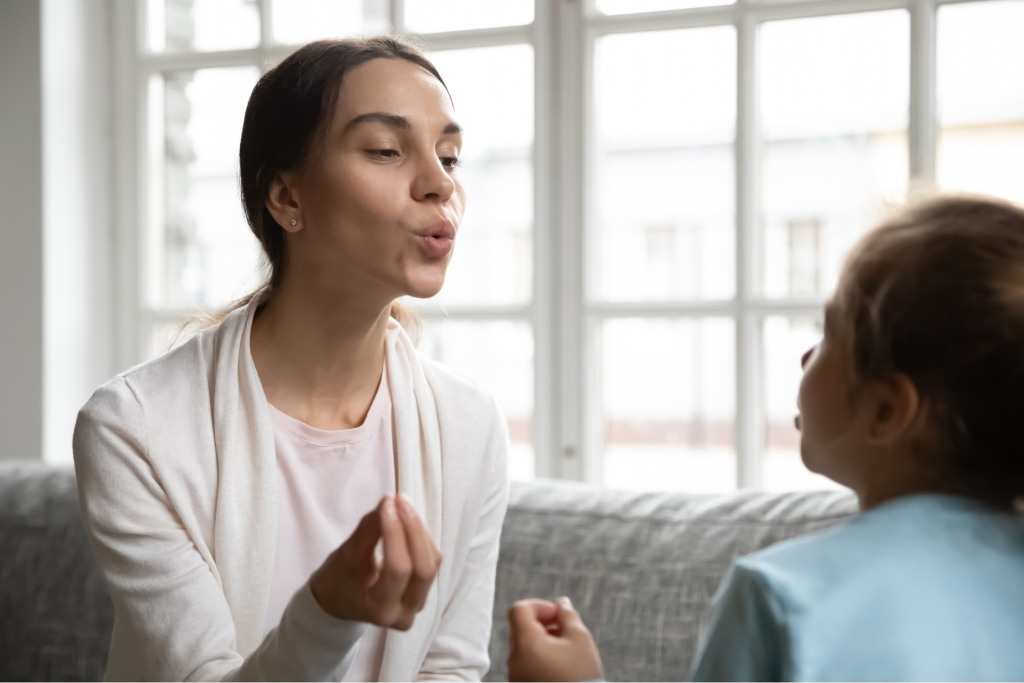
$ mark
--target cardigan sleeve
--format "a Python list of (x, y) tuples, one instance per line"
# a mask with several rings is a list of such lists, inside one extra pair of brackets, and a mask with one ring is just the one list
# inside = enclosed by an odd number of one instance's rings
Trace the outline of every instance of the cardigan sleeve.
[(115, 609), (114, 639), (121, 651), (133, 652), (132, 661), (109, 661), (107, 680), (326, 680), (341, 666), (366, 627), (361, 624), (334, 619), (319, 608), (307, 584), (294, 595), (279, 625), (247, 659), (237, 652), (234, 622), (212, 560), (204, 555), (177, 513), (148, 458), (142, 408), (123, 377), (119, 377), (98, 390), (78, 415), (73, 446), (82, 517), (96, 558), (104, 574)]
[(457, 680), (480, 681), (491, 665), (488, 650), (491, 631), (500, 536), (509, 497), (509, 481), (507, 471), (508, 441), (507, 428), (504, 418), (495, 406), (496, 424), (487, 453), (490, 465), (483, 505), (467, 558), (444, 611), (440, 625), (415, 680)]

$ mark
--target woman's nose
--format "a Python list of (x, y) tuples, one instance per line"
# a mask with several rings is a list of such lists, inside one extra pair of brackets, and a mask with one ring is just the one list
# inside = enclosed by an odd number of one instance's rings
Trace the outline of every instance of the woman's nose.
[(414, 195), (417, 200), (426, 201), (432, 200), (444, 203), (454, 194), (456, 186), (455, 182), (448, 171), (437, 157), (426, 160), (418, 175), (413, 188)]
[(801, 358), (801, 368), (805, 369), (813, 353), (817, 347), (817, 344), (806, 351)]

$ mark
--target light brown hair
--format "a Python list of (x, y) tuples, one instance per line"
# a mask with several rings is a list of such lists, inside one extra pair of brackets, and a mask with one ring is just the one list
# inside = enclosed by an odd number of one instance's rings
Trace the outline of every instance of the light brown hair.
[(865, 236), (848, 257), (831, 307), (839, 338), (845, 345), (855, 383), (866, 378), (883, 378), (896, 372), (907, 376), (920, 392), (931, 436), (923, 450), (936, 456), (932, 464), (954, 491), (1005, 507), (1024, 494), (1024, 210), (1007, 202), (973, 197), (939, 197), (910, 207)]

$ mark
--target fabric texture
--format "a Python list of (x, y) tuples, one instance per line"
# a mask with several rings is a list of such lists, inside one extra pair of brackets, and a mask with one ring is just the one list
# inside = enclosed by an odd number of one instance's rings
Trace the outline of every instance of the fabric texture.
[(103, 677), (110, 640), (113, 609), (80, 520), (74, 474), (72, 468), (51, 468), (39, 462), (0, 462), (0, 680), (11, 681), (99, 680)]
[[(106, 676), (110, 679), (207, 680), (227, 678), (258, 680), (262, 671), (293, 680), (332, 678), (363, 630), (359, 625), (337, 626), (337, 642), (298, 638), (295, 634), (321, 622), (324, 614), (301, 609), (311, 603), (293, 598), (276, 631), (264, 637), (265, 617), (272, 580), (278, 518), (275, 449), (269, 409), (249, 351), (249, 335), (256, 306), (251, 303), (165, 356), (120, 375), (99, 389), (81, 411), (73, 442), (83, 520), (112, 597), (116, 616)], [(380, 679), (411, 680), (420, 675), (477, 678), (488, 669), (487, 649), (498, 541), (507, 498), (507, 427), (493, 400), (472, 382), (420, 356), (399, 324), (392, 319), (387, 328), (385, 354), (393, 407), (398, 489), (411, 499), (445, 558), (425, 607), (408, 632), (388, 631)]]
[(538, 481), (530, 484), (514, 484), (501, 545), (491, 647), (492, 666), (486, 680), (507, 680), (508, 628), (505, 613), (509, 604), (521, 598), (569, 596), (592, 632), (601, 651), (609, 681), (680, 681), (688, 678), (702, 616), (728, 567), (737, 556), (748, 554), (782, 540), (828, 528), (856, 512), (856, 498), (847, 491), (778, 494), (742, 493), (726, 496), (692, 496), (664, 493), (634, 493), (596, 490), (587, 486)]
[[(375, 509), (384, 495), (395, 495), (397, 488), (390, 391), (385, 370), (362, 425), (353, 428), (327, 431), (312, 427), (269, 405), (273, 422), (278, 479), (279, 518), (273, 577), (265, 628), (268, 632), (277, 626), (292, 596), (339, 545), (351, 536), (363, 517)], [(344, 681), (374, 681), (378, 679), (382, 662), (386, 628), (369, 625), (352, 652), (352, 661), (343, 677)]]
[(918, 495), (896, 499), (825, 532), (780, 544), (737, 561), (710, 609), (694, 676), (694, 680), (797, 680), (808, 681), (883, 680), (906, 681), (961, 680), (1024, 680), (1024, 650), (1019, 645), (1024, 626), (1024, 520), (1018, 515), (999, 513), (969, 499), (938, 495)]

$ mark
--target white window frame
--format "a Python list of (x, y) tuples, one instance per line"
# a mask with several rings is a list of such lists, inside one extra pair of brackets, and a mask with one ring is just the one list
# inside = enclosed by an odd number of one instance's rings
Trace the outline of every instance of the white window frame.
[[(592, 0), (535, 0), (535, 18), (532, 25), (423, 35), (433, 51), (527, 43), (534, 47), (535, 81), (533, 296), (529, 304), (514, 306), (447, 306), (443, 312), (424, 307), (425, 319), (530, 321), (534, 335), (534, 412), (532, 422), (537, 476), (602, 483), (603, 443), (599, 371), (595, 343), (600, 322), (611, 317), (730, 317), (736, 323), (736, 393), (735, 436), (738, 488), (760, 488), (764, 437), (762, 321), (768, 315), (816, 316), (822, 308), (823, 298), (768, 299), (757, 294), (759, 133), (757, 128), (758, 26), (767, 21), (900, 9), (909, 11), (911, 30), (909, 140), (910, 180), (929, 182), (935, 180), (936, 118), (936, 16), (941, 5), (985, 0), (739, 0), (735, 5), (612, 16), (599, 14)], [(735, 299), (646, 303), (608, 303), (592, 301), (588, 294), (589, 235), (595, 213), (593, 165), (594, 151), (593, 53), (597, 38), (608, 34), (716, 26), (734, 25), (737, 35), (738, 65), (735, 155), (736, 268)], [(153, 323), (181, 321), (190, 311), (146, 309), (145, 290), (146, 188), (139, 183), (145, 160), (146, 84), (150, 74), (160, 70), (275, 63), (295, 47), (270, 45), (270, 21), (262, 21), (263, 40), (258, 48), (214, 53), (146, 54), (144, 20), (140, 2), (114, 2), (115, 16), (117, 207), (117, 356), (119, 367), (127, 367), (143, 359)], [(389, 0), (393, 26), (402, 30), (403, 0)], [(269, 0), (259, 0), (263, 16), (269, 16)]]

